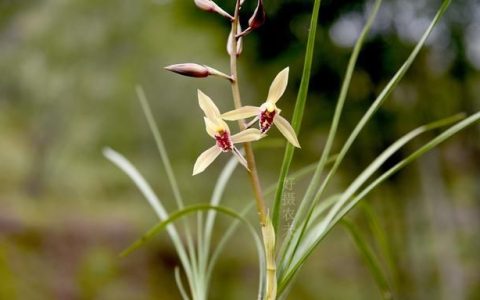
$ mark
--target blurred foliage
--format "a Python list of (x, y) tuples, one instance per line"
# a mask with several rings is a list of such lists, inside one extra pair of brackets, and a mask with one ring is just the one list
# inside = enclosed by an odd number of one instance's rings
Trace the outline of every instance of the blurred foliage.
[[(100, 155), (103, 146), (109, 145), (125, 154), (145, 175), (171, 210), (174, 206), (162, 166), (134, 92), (135, 83), (144, 86), (168, 148), (185, 197), (190, 202), (206, 202), (215, 178), (226, 159), (217, 160), (205, 176), (190, 177), (195, 158), (208, 144), (195, 97), (197, 88), (207, 91), (223, 110), (231, 109), (229, 88), (223, 81), (180, 78), (161, 69), (171, 63), (198, 62), (226, 71), (228, 67), (225, 45), (229, 25), (224, 19), (198, 11), (191, 1), (0, 0), (0, 224), (0, 299), (179, 299), (172, 273), (178, 260), (166, 237), (121, 261), (115, 255), (157, 220), (130, 181)], [(398, 299), (478, 299), (480, 295), (480, 245), (478, 237), (480, 225), (480, 131), (478, 125), (457, 136), (373, 193), (369, 200), (380, 225), (386, 231), (394, 266), (387, 269)], [(462, 111), (469, 113), (480, 110), (480, 6), (476, 0), (456, 0), (409, 73), (363, 133), (345, 163), (339, 188), (349, 182), (372, 158), (402, 134), (423, 123)], [(323, 0), (307, 112), (300, 136), (303, 146), (294, 159), (296, 168), (319, 158), (349, 55), (371, 2), (360, 0), (341, 1)], [(363, 112), (406, 57), (441, 1), (386, 0), (359, 59), (338, 134), (344, 140)], [(266, 25), (246, 38), (240, 65), (241, 86), (245, 104), (259, 104), (275, 74), (287, 64), (291, 67), (290, 85), (283, 103), (285, 115), (290, 117), (301, 73), (311, 2), (306, 0), (264, 1), (269, 16)], [(344, 231), (334, 230), (299, 276), (290, 299), (377, 299), (381, 298), (367, 269)], [(217, 269), (212, 286), (212, 299), (253, 299), (256, 287), (256, 269), (253, 246), (245, 250), (246, 233), (240, 233), (228, 248)], [(258, 159), (265, 186), (274, 182), (283, 150), (259, 148)], [(228, 205), (240, 209), (248, 198), (245, 176), (240, 170), (228, 190)], [(369, 217), (360, 210), (351, 215), (354, 223), (368, 236)], [(248, 0), (243, 12), (247, 20), (256, 3)], [(234, 1), (217, 1), (222, 7), (231, 8)], [(395, 159), (399, 159), (420, 144), (415, 143)], [(302, 195), (303, 182), (296, 183), (296, 194)]]

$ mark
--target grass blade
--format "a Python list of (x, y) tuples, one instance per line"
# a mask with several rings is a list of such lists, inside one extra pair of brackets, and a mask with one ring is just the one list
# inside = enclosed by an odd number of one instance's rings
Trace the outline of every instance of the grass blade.
[[(312, 223), (319, 219), (323, 213), (325, 213), (327, 209), (334, 205), (340, 198), (340, 194), (336, 194), (326, 199), (320, 203), (314, 208), (312, 216)], [(301, 231), (294, 231), (290, 237), (292, 243), (284, 243), (281, 248), (279, 254), (280, 258), (293, 256), (295, 248), (288, 246), (294, 245), (299, 243), (300, 239), (303, 235), (301, 235)], [(279, 266), (278, 274), (279, 274), (280, 279), (287, 265), (288, 260), (279, 260), (282, 262)]]
[(443, 15), (450, 4), (451, 0), (444, 0), (436, 15), (408, 58), (383, 90), (357, 124), (342, 148), (333, 166), (317, 192), (315, 196), (314, 203), (318, 201), (330, 180), (332, 178), (346, 154), (355, 140), (366, 124), (387, 98), (403, 77), (410, 67), (433, 29)]
[[(229, 239), (230, 239), (240, 223), (240, 220), (234, 220), (230, 226), (226, 230), (218, 244), (217, 244), (213, 253), (212, 253), (206, 274), (207, 282), (210, 280), (214, 267), (220, 255)], [(259, 297), (264, 294), (265, 284), (265, 271), (266, 271), (264, 267), (266, 263), (264, 260), (264, 252), (263, 245), (259, 243), (255, 243), (259, 259), (261, 258), (259, 265), (260, 283), (259, 281), (258, 293)], [(239, 215), (246, 216), (247, 212), (251, 210), (254, 206), (254, 202), (250, 202), (244, 210)]]
[(137, 240), (133, 243), (119, 255), (123, 257), (128, 255), (140, 247), (151, 239), (157, 234), (167, 228), (172, 223), (179, 219), (188, 215), (194, 213), (201, 211), (205, 211), (214, 210), (239, 220), (246, 224), (257, 239), (258, 237), (254, 227), (242, 216), (231, 209), (219, 206), (213, 206), (206, 204), (199, 204), (193, 205), (184, 207), (184, 208), (173, 213), (166, 219), (158, 223), (145, 233), (141, 238)]
[[(321, 196), (329, 182), (335, 173), (346, 154), (357, 137), (366, 124), (387, 98), (410, 67), (433, 29), (443, 15), (450, 4), (451, 0), (444, 0), (432, 21), (417, 44), (412, 52), (404, 63), (366, 112), (356, 126), (342, 148), (333, 166), (322, 183), (315, 195), (313, 202), (314, 205), (320, 200)], [(308, 221), (301, 230), (305, 232)], [(307, 221), (311, 218), (307, 217)], [(322, 228), (322, 232), (326, 229)], [(324, 223), (324, 226), (329, 224)], [(299, 245), (294, 246), (299, 248)], [(310, 209), (309, 214), (312, 213)], [(302, 261), (305, 259), (299, 259)]]
[[(246, 225), (255, 242), (259, 258), (259, 264), (260, 270), (264, 269), (264, 264), (265, 260), (263, 248), (263, 244), (253, 225), (243, 216), (228, 208), (217, 206), (213, 206), (206, 204), (200, 204), (188, 206), (171, 214), (168, 219), (166, 219), (158, 223), (144, 234), (141, 238), (137, 240), (121, 253), (120, 256), (125, 257), (140, 247), (151, 239), (157, 234), (170, 226), (175, 221), (193, 213), (197, 213), (197, 212), (214, 210), (234, 218)], [(265, 277), (261, 272), (259, 281), (262, 289), (262, 285)]]
[[(238, 164), (238, 160), (236, 158), (232, 157), (225, 166), (222, 171), (218, 178), (214, 188), (210, 202), (210, 206), (218, 206), (220, 202), (223, 195), (225, 189), (235, 169)], [(207, 215), (207, 219), (205, 224), (204, 237), (205, 235), (204, 252), (208, 254), (210, 245), (213, 227), (215, 221), (216, 211), (209, 211)]]
[[(294, 110), (292, 120), (292, 126), (297, 134), (299, 133), (303, 116), (308, 90), (311, 72), (312, 61), (314, 52), (315, 40), (319, 12), (321, 0), (315, 0), (314, 2), (306, 49), (303, 72)], [(288, 173), (293, 156), (294, 148), (289, 142), (286, 146), (284, 157), (281, 168), (273, 205), (272, 214), (272, 221), (275, 231), (278, 232), (281, 204), (281, 200), (286, 177)]]
[(137, 85), (136, 88), (136, 92), (143, 111), (145, 115), (146, 119), (155, 141), (163, 164), (166, 171), (167, 177), (172, 188), (173, 194), (179, 209), (183, 208), (184, 204), (177, 182), (176, 178), (174, 174), (164, 142), (154, 118), (144, 92), (141, 86)]
[(372, 275), (381, 293), (383, 299), (393, 299), (392, 294), (387, 278), (382, 270), (381, 265), (377, 257), (374, 253), (372, 249), (368, 245), (365, 240), (360, 233), (356, 228), (354, 224), (347, 220), (343, 220), (342, 223), (351, 237), (364, 259), (366, 264)]
[[(311, 180), (304, 197), (294, 217), (292, 225), (295, 231), (298, 227), (298, 222), (303, 224), (298, 241), (300, 241), (302, 236), (305, 232), (307, 226), (311, 217), (311, 213), (316, 201), (314, 198), (315, 191), (319, 190), (320, 182), (320, 178), (322, 174), (328, 157), (330, 153), (337, 130), (342, 112), (357, 60), (365, 38), (370, 30), (372, 24), (375, 19), (381, 4), (382, 0), (376, 0), (371, 12), (355, 44), (354, 48), (350, 57), (345, 76), (342, 85), (331, 126), (329, 132), (326, 144), (312, 179)], [(286, 236), (287, 243), (290, 244), (291, 242), (290, 236)], [(334, 167), (339, 164), (336, 160)], [(296, 249), (299, 244), (294, 244)], [(328, 176), (327, 178), (324, 182), (328, 181)], [(307, 222), (303, 222), (306, 218)]]
[[(164, 142), (154, 118), (144, 91), (141, 86), (137, 85), (136, 90), (137, 95), (151, 132), (153, 136), (167, 175), (168, 180), (173, 192), (174, 198), (179, 209), (184, 208), (184, 203), (180, 191)], [(197, 255), (192, 236), (188, 223), (184, 221), (183, 225), (187, 242), (192, 271), (196, 275), (192, 277), (188, 277), (191, 285), (198, 286), (204, 285), (204, 283), (199, 280), (198, 276), (201, 276), (202, 272), (198, 272)], [(194, 288), (192, 292), (198, 292), (202, 290), (201, 288)], [(203, 247), (198, 247), (199, 252)], [(198, 239), (200, 244), (203, 240)]]
[(437, 121), (417, 128), (408, 133), (391, 145), (376, 158), (349, 186), (342, 194), (340, 198), (322, 221), (317, 225), (307, 225), (311, 228), (304, 238), (302, 238), (299, 244), (292, 253), (293, 259), (288, 259), (288, 263), (284, 263), (284, 269), (287, 270), (281, 282), (288, 283), (289, 278), (292, 278), (293, 274), (297, 271), (316, 246), (323, 238), (329, 230), (331, 223), (338, 222), (337, 216), (344, 206), (354, 194), (368, 179), (373, 173), (379, 169), (381, 165), (399, 149), (407, 143), (422, 133), (444, 126), (448, 125), (464, 117), (462, 113), (454, 116)]
[[(105, 148), (103, 151), (104, 156), (123, 171), (124, 173), (128, 175), (142, 193), (158, 216), (160, 220), (167, 220), (169, 217), (167, 212), (158, 198), (150, 186), (143, 177), (131, 163), (121, 154), (110, 148)], [(172, 225), (167, 227), (167, 231), (176, 249), (187, 275), (191, 276), (191, 267), (183, 245), (174, 226)]]
[(297, 212), (298, 216), (298, 220), (303, 220), (309, 210), (314, 204), (312, 202), (315, 191), (319, 188), (320, 177), (324, 169), (328, 157), (332, 148), (334, 139), (337, 131), (346, 98), (358, 57), (364, 41), (379, 10), (382, 0), (376, 0), (369, 17), (362, 31), (357, 40), (351, 55), (343, 82), (330, 129), (325, 146), (312, 179), (311, 180), (304, 197)]
[(180, 272), (179, 267), (175, 267), (174, 272), (175, 279), (176, 283), (181, 295), (183, 300), (190, 300), (190, 299), (187, 294), (182, 281)]
[(406, 158), (384, 173), (364, 189), (347, 204), (332, 222), (333, 225), (349, 212), (352, 208), (372, 190), (394, 174), (421, 156), (460, 131), (480, 121), (480, 112), (476, 113), (454, 125), (436, 137)]
[[(372, 207), (366, 202), (362, 202), (362, 207), (363, 211), (367, 218), (370, 229), (372, 233), (372, 237), (376, 243), (379, 249), (379, 253), (380, 257), (385, 263), (389, 273), (390, 273), (391, 282), (394, 283), (398, 282), (397, 270), (394, 258), (393, 250), (389, 242), (387, 237), (388, 235), (384, 227), (380, 225), (379, 217), (375, 213)], [(392, 290), (394, 290), (396, 286), (391, 286)]]

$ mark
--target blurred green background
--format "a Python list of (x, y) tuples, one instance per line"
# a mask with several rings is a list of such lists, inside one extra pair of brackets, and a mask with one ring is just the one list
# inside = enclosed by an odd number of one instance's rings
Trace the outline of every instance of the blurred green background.
[[(227, 160), (223, 155), (202, 176), (190, 177), (196, 156), (212, 144), (205, 132), (195, 93), (198, 87), (209, 94), (222, 110), (232, 109), (229, 86), (220, 80), (183, 78), (162, 70), (168, 64), (187, 62), (203, 63), (227, 72), (229, 62), (224, 48), (229, 26), (223, 18), (197, 10), (192, 1), (74, 0), (0, 0), (0, 299), (180, 299), (172, 274), (179, 260), (165, 235), (125, 259), (118, 259), (116, 254), (158, 220), (130, 180), (100, 154), (103, 146), (111, 146), (131, 160), (146, 177), (169, 209), (176, 208), (153, 140), (135, 94), (135, 84), (143, 85), (165, 140), (185, 198), (189, 203), (208, 202), (215, 178)], [(358, 208), (349, 217), (365, 236), (370, 237), (368, 210), (385, 231), (394, 266), (384, 266), (397, 299), (480, 299), (480, 127), (472, 126), (397, 175), (368, 197), (369, 208)], [(400, 85), (360, 136), (341, 169), (335, 188), (344, 188), (379, 152), (413, 127), (460, 112), (472, 113), (480, 110), (480, 4), (475, 0), (456, 0)], [(294, 170), (319, 159), (351, 49), (373, 1), (342, 1), (324, 0), (322, 4), (308, 105), (300, 137), (303, 150), (295, 152)], [(337, 150), (370, 103), (404, 61), (441, 3), (433, 0), (386, 0), (359, 59), (339, 131)], [(281, 103), (284, 115), (290, 119), (301, 74), (312, 0), (266, 1), (267, 24), (246, 38), (239, 66), (243, 102), (257, 106), (265, 97), (271, 80), (286, 65), (291, 67), (289, 87)], [(323, 242), (298, 277), (289, 299), (381, 299), (380, 293), (365, 264), (345, 230), (339, 227)], [(247, 233), (241, 229), (228, 246), (215, 272), (210, 299), (254, 299), (257, 286), (256, 252)], [(256, 151), (264, 187), (275, 182), (283, 153), (283, 146)], [(240, 210), (250, 199), (245, 173), (238, 169), (227, 190), (226, 205)], [(395, 163), (427, 140), (428, 134), (408, 146), (386, 165)], [(256, 3), (248, 0), (242, 14), (246, 22)], [(217, 241), (230, 220), (222, 218), (213, 241)], [(298, 202), (303, 192), (304, 182), (294, 183)], [(234, 1), (217, 1), (219, 5), (230, 11)], [(272, 130), (272, 138), (281, 136)]]

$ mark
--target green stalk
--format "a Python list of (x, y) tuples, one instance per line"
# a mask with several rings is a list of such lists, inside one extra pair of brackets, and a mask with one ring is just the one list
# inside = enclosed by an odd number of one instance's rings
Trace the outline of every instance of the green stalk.
[[(266, 279), (265, 300), (276, 300), (276, 273), (275, 250), (275, 233), (269, 219), (257, 169), (255, 158), (251, 143), (248, 142), (243, 144), (245, 152), (245, 156), (249, 170), (248, 174), (255, 197), (257, 210), (263, 238), (266, 261)], [(231, 81), (231, 86), (234, 103), (236, 109), (242, 107), (241, 99), (238, 81), (237, 64), (237, 38), (231, 38), (232, 45), (230, 45), (233, 50), (230, 54)], [(236, 37), (239, 23), (240, 0), (236, 0), (234, 17), (232, 21), (231, 32), (232, 37)], [(246, 125), (243, 120), (239, 120), (239, 124), (240, 130), (246, 130)]]

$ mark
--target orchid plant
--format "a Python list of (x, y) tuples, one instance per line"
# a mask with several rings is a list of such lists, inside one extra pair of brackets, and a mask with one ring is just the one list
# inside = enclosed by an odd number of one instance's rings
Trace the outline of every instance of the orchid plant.
[[(183, 75), (198, 78), (214, 76), (228, 81), (232, 90), (233, 110), (221, 113), (214, 101), (198, 89), (198, 102), (203, 115), (206, 133), (215, 140), (215, 145), (200, 154), (193, 166), (193, 176), (202, 173), (223, 152), (231, 153), (233, 157), (220, 174), (209, 204), (185, 206), (161, 136), (142, 89), (137, 87), (139, 99), (155, 139), (171, 185), (179, 210), (169, 214), (146, 181), (129, 161), (114, 150), (106, 149), (105, 155), (132, 178), (156, 212), (161, 221), (121, 254), (126, 255), (139, 247), (165, 228), (177, 250), (188, 285), (186, 289), (179, 267), (175, 271), (175, 277), (183, 299), (203, 300), (208, 298), (208, 289), (212, 271), (220, 253), (240, 222), (246, 226), (251, 233), (259, 255), (259, 278), (258, 299), (272, 300), (286, 297), (295, 276), (315, 248), (336, 224), (372, 190), (393, 174), (459, 131), (480, 120), (480, 111), (466, 118), (462, 113), (417, 128), (406, 134), (386, 149), (344, 190), (326, 198), (323, 193), (352, 145), (365, 125), (384, 102), (412, 64), (429, 35), (450, 4), (450, 0), (444, 0), (433, 20), (404, 63), (367, 110), (337, 155), (332, 155), (331, 150), (359, 52), (381, 5), (382, 0), (375, 0), (369, 16), (353, 50), (338, 99), (329, 134), (322, 154), (315, 165), (305, 167), (295, 172), (289, 172), (294, 150), (301, 147), (297, 137), (299, 131), (306, 102), (320, 5), (321, 0), (314, 0), (313, 9), (308, 37), (303, 74), (291, 123), (282, 116), (277, 104), (284, 93), (288, 84), (289, 68), (284, 68), (272, 81), (265, 101), (257, 106), (243, 106), (241, 98), (237, 70), (237, 59), (242, 53), (243, 39), (264, 23), (266, 14), (262, 0), (257, 0), (257, 5), (248, 22), (248, 28), (242, 30), (240, 26), (240, 11), (244, 1), (236, 0), (234, 11), (230, 14), (211, 0), (194, 0), (195, 5), (203, 11), (215, 13), (225, 18), (232, 25), (226, 47), (230, 60), (230, 72), (222, 72), (211, 67), (195, 63), (185, 63), (168, 66), (167, 70)], [(265, 138), (274, 124), (287, 141), (282, 165), (277, 184), (263, 190), (257, 170), (252, 143)], [(239, 163), (244, 166), (253, 190), (260, 230), (256, 229), (245, 217), (249, 207), (244, 211), (238, 212), (219, 205), (225, 188), (233, 171)], [(308, 187), (291, 224), (291, 229), (283, 239), (279, 240), (281, 203), (286, 178), (301, 178), (310, 175)], [(407, 143), (422, 133), (448, 125), (451, 126), (372, 181), (368, 181), (387, 159)], [(211, 253), (210, 242), (216, 213), (222, 213), (237, 219), (225, 233), (217, 247)], [(190, 214), (197, 214), (197, 244), (193, 243), (192, 232), (185, 222), (185, 240), (181, 239), (175, 222)], [(392, 295), (391, 288), (377, 264), (369, 264), (383, 295)], [(228, 121), (238, 121), (238, 132), (232, 134)], [(270, 210), (264, 198), (275, 191)], [(376, 261), (370, 254), (368, 262)], [(331, 164), (325, 176), (325, 168)], [(204, 211), (209, 211), (205, 219)]]

